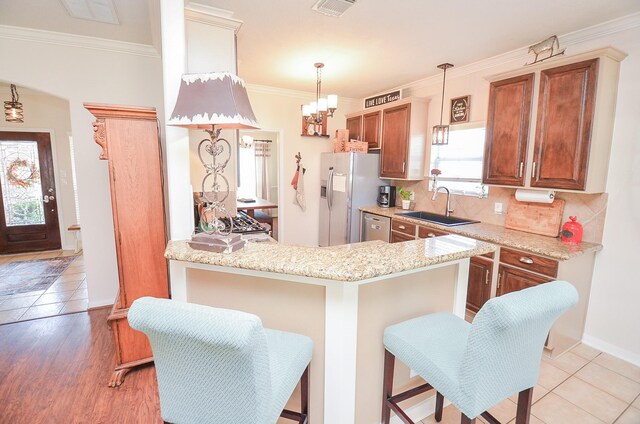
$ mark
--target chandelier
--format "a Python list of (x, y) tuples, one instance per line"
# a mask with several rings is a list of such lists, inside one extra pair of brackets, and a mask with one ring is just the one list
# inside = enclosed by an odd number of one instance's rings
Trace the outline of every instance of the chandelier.
[(23, 112), (22, 103), (19, 102), (19, 96), (17, 90), (16, 85), (12, 84), (10, 85), (11, 91), (12, 101), (5, 101), (4, 104), (5, 118), (7, 122), (24, 123)]
[(333, 117), (334, 112), (337, 108), (338, 99), (337, 95), (329, 95), (325, 98), (321, 98), (321, 70), (325, 65), (322, 63), (315, 63), (314, 65), (317, 71), (316, 94), (316, 100), (306, 105), (302, 105), (302, 114), (308, 129), (304, 135), (324, 136), (326, 131), (326, 117)]

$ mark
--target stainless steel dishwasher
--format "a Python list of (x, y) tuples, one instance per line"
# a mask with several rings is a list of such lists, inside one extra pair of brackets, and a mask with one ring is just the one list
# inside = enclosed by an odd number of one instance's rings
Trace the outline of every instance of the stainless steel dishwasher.
[(363, 213), (362, 220), (362, 241), (383, 240), (381, 241), (390, 242), (390, 235), (391, 219), (383, 216), (367, 213)]

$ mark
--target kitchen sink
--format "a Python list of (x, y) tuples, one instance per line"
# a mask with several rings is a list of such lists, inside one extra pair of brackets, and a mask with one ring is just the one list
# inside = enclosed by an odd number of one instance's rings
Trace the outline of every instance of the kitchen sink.
[(397, 213), (395, 214), (416, 219), (434, 223), (446, 226), (455, 226), (476, 223), (480, 222), (480, 221), (462, 218), (453, 217), (449, 216), (449, 217), (442, 215), (428, 212), (420, 211), (414, 211), (416, 212)]

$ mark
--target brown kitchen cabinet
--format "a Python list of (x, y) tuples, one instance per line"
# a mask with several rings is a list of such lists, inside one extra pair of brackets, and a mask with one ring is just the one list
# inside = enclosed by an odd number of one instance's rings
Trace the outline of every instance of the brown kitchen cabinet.
[(553, 280), (553, 278), (543, 276), (519, 269), (503, 265), (500, 265), (498, 271), (498, 278), (496, 295), (499, 296), (508, 293), (539, 285)]
[(491, 296), (491, 283), (493, 266), (493, 262), (482, 257), (472, 257), (470, 261), (467, 294), (466, 308), (476, 313), (477, 313), (484, 304)]
[(381, 145), (381, 111), (375, 111), (363, 115), (362, 120), (362, 132), (363, 136), (362, 140), (367, 142), (369, 150), (380, 149)]
[(539, 187), (578, 190), (585, 190), (591, 131), (595, 102), (596, 83), (599, 59), (595, 59), (544, 70), (540, 74), (540, 84), (534, 153), (532, 166), (531, 187)]
[[(147, 337), (129, 326), (127, 316), (129, 308), (136, 299), (145, 296), (169, 298), (168, 266), (164, 255), (166, 240), (162, 164), (156, 112), (154, 108), (132, 107), (84, 103), (85, 108), (95, 116), (94, 129), (94, 140), (102, 149), (99, 158), (108, 162), (118, 275), (119, 290), (108, 319), (114, 338), (116, 367), (109, 383), (111, 387), (118, 386), (122, 383), (125, 375), (131, 368), (154, 361)], [(109, 192), (101, 194), (109, 197)]]
[(380, 149), (380, 177), (392, 179), (421, 180), (425, 178), (424, 169), (426, 150), (428, 99), (407, 98), (392, 103), (347, 115), (346, 126), (350, 133), (350, 138), (356, 138), (362, 141), (366, 141), (370, 150)]
[[(605, 192), (612, 138), (620, 61), (627, 55), (616, 49), (609, 47), (530, 66), (527, 74), (515, 71), (493, 76), (490, 89), (483, 175), (483, 183), (507, 186), (541, 188), (596, 193)], [(537, 95), (537, 104), (531, 107), (531, 88)]]
[(498, 276), (496, 295), (499, 296), (503, 294), (534, 286), (551, 281), (558, 275), (559, 264), (556, 260), (509, 248), (504, 247), (500, 249)]
[(399, 106), (386, 109), (383, 111), (382, 126), (382, 137), (384, 141), (381, 152), (380, 176), (384, 178), (405, 178), (407, 173), (408, 147), (410, 142), (409, 135), (411, 104), (404, 104)]
[(525, 166), (528, 142), (534, 76), (533, 72), (528, 74), (491, 83), (489, 94), (489, 107), (486, 131), (486, 137), (483, 167), (483, 183), (516, 186), (524, 186)]
[(348, 115), (346, 121), (346, 127), (349, 131), (349, 138), (367, 142), (369, 151), (370, 150), (380, 149), (381, 129), (381, 110), (366, 113), (360, 112), (354, 115)]
[(396, 219), (392, 219), (391, 224), (391, 235), (390, 242), (393, 243), (406, 241), (411, 240), (415, 240), (416, 236), (416, 225), (411, 223)]
[(363, 120), (361, 115), (357, 116), (353, 116), (346, 119), (346, 127), (349, 132), (349, 139), (361, 140), (362, 122)]

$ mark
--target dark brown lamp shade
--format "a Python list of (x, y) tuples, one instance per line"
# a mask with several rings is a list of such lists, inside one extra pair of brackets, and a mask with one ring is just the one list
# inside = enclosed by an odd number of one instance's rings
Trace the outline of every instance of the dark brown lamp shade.
[(210, 129), (213, 124), (218, 128), (245, 129), (255, 129), (259, 127), (249, 101), (244, 82), (241, 78), (227, 72), (219, 72), (217, 73), (184, 74), (176, 103), (172, 114), (167, 124), (189, 128)]

